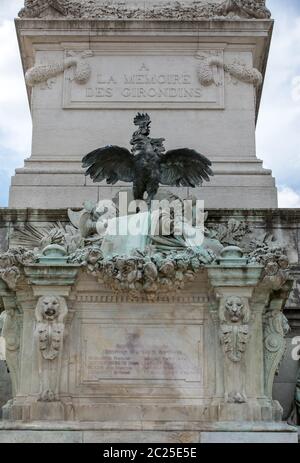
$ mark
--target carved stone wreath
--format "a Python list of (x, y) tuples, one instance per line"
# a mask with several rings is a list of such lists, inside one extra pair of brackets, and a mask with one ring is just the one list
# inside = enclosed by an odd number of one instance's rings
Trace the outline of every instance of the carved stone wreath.
[(36, 65), (28, 70), (26, 73), (25, 78), (27, 85), (32, 87), (38, 84), (46, 82), (54, 78), (65, 71), (65, 70), (70, 68), (74, 68), (74, 81), (79, 84), (86, 84), (90, 78), (91, 74), (91, 68), (89, 64), (85, 59), (89, 57), (93, 54), (91, 50), (87, 50), (78, 54), (72, 51), (69, 51), (65, 54), (67, 55), (64, 62), (41, 65)]
[(16, 287), (17, 283), (21, 276), (20, 268), (27, 264), (34, 262), (37, 258), (33, 252), (27, 249), (22, 247), (17, 247), (19, 248), (12, 249), (0, 255), (0, 277), (8, 286), (13, 291)]
[(258, 88), (260, 87), (263, 81), (263, 76), (259, 70), (251, 66), (235, 61), (229, 64), (225, 64), (221, 58), (215, 53), (202, 51), (202, 52), (197, 53), (196, 57), (199, 61), (198, 70), (198, 75), (199, 81), (202, 86), (207, 87), (213, 84), (218, 85), (221, 83), (216, 79), (216, 74), (215, 69), (223, 69), (231, 78), (235, 79), (235, 82), (240, 81), (249, 84), (251, 84)]
[(171, 292), (183, 289), (186, 283), (193, 282), (197, 274), (205, 264), (213, 262), (215, 258), (214, 254), (209, 250), (187, 248), (186, 251), (178, 251), (162, 253), (157, 252), (152, 255), (146, 251), (141, 251), (137, 250), (130, 256), (115, 256), (109, 259), (104, 259), (100, 248), (95, 246), (92, 246), (78, 251), (69, 257), (69, 262), (81, 264), (88, 272), (96, 277), (100, 283), (103, 283), (112, 290), (119, 292), (125, 292), (133, 300), (138, 298), (142, 292), (148, 300), (157, 300), (158, 293)]
[[(0, 277), (7, 283), (10, 288), (14, 289), (22, 273), (22, 266), (38, 260), (42, 255), (43, 249), (52, 247), (61, 249), (66, 262), (78, 264), (86, 271), (95, 277), (113, 291), (126, 293), (135, 300), (141, 292), (150, 300), (156, 299), (159, 293), (182, 290), (187, 283), (194, 281), (199, 271), (206, 265), (216, 261), (221, 250), (227, 246), (237, 246), (242, 249), (249, 262), (264, 264), (262, 284), (276, 290), (282, 287), (289, 277), (289, 265), (283, 244), (279, 243), (270, 235), (266, 233), (259, 237), (255, 233), (246, 222), (242, 222), (232, 218), (226, 223), (208, 225), (205, 229), (206, 246), (193, 248), (185, 247), (162, 250), (151, 246), (143, 250), (136, 249), (129, 255), (114, 255), (108, 258), (103, 255), (101, 248), (103, 237), (95, 233), (94, 221), (100, 219), (94, 216), (94, 208), (86, 205), (84, 209), (78, 213), (81, 219), (76, 218), (71, 210), (68, 214), (73, 223), (64, 225), (59, 223), (51, 224), (45, 228), (37, 228), (27, 225), (21, 229), (16, 229), (11, 238), (11, 243), (15, 248), (0, 256)], [(83, 226), (82, 217), (86, 220), (90, 227)]]
[(231, 19), (267, 19), (271, 17), (271, 12), (265, 7), (265, 0), (226, 0), (222, 3), (194, 1), (188, 5), (182, 1), (171, 2), (166, 4), (157, 2), (157, 5), (143, 8), (137, 7), (125, 7), (124, 2), (116, 1), (112, 4), (105, 1), (93, 0), (25, 0), (24, 8), (19, 13), (19, 17), (24, 18), (55, 18), (59, 17), (68, 18), (97, 19), (149, 19), (160, 20), (164, 19), (185, 20), (196, 20), (201, 18), (216, 19), (228, 18)]

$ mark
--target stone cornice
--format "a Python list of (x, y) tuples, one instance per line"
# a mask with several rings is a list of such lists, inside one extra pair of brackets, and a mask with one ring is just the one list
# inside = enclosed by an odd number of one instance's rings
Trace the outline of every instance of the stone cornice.
[(137, 6), (137, 2), (127, 2), (126, 6), (124, 2), (116, 1), (112, 3), (104, 0), (25, 0), (24, 8), (19, 13), (20, 18), (44, 18), (51, 19), (62, 18), (85, 19), (114, 19), (123, 20), (127, 19), (140, 20), (158, 20), (162, 19), (175, 20), (197, 20), (202, 18), (217, 19), (227, 19), (229, 18), (233, 20), (242, 18), (247, 19), (268, 19), (272, 16), (270, 12), (266, 7), (265, 0), (244, 0), (206, 1), (182, 0), (174, 2), (168, 1), (146, 2), (146, 6)]
[[(298, 224), (300, 220), (300, 208), (288, 209), (208, 209), (209, 217), (208, 221), (211, 222), (218, 221), (225, 222), (232, 217), (238, 220), (246, 220), (252, 223), (270, 223), (274, 225), (283, 224), (292, 228), (298, 228)], [(69, 222), (67, 209), (36, 209), (32, 208), (24, 209), (0, 208), (0, 218), (3, 227), (12, 222), (16, 224), (19, 222), (30, 222), (34, 221), (39, 222), (58, 222), (56, 221)]]

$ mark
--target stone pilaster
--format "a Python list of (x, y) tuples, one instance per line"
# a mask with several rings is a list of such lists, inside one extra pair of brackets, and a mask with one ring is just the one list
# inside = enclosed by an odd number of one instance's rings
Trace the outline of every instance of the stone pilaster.
[(18, 338), (21, 343), (21, 360), (20, 365), (16, 370), (22, 379), (18, 389), (14, 388), (14, 399), (5, 410), (5, 418), (19, 420), (64, 420), (67, 405), (61, 396), (62, 370), (63, 357), (68, 355), (65, 349), (66, 326), (71, 323), (73, 312), (69, 308), (69, 298), (77, 275), (78, 267), (74, 265), (68, 265), (58, 250), (51, 248), (47, 259), (47, 254), (41, 259), (44, 263), (35, 264), (24, 267), (26, 278), (26, 290), (18, 290), (18, 301), (23, 311), (23, 322), (22, 331)]
[(262, 271), (262, 266), (257, 264), (250, 266), (239, 248), (232, 246), (224, 249), (219, 263), (208, 267), (209, 280), (213, 290), (213, 297), (217, 303), (211, 305), (210, 310), (219, 344), (216, 348), (219, 352), (217, 359), (218, 380), (220, 383), (216, 385), (216, 393), (211, 403), (219, 406), (220, 420), (233, 420), (272, 419), (272, 403), (269, 404), (269, 411), (266, 415), (265, 410), (268, 399), (261, 401), (264, 396), (264, 384), (262, 374), (264, 369), (262, 324), (264, 309), (264, 304), (253, 304), (253, 296), (261, 277)]

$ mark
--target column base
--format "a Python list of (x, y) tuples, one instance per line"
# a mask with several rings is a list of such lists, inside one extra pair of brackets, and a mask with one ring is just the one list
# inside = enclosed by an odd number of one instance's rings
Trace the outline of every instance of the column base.
[(46, 423), (40, 422), (33, 422), (29, 424), (14, 422), (1, 422), (0, 427), (0, 443), (175, 443), (182, 444), (195, 443), (298, 443), (298, 429), (283, 423), (263, 422), (257, 423), (235, 422), (203, 423), (183, 422), (179, 423), (143, 423), (131, 422), (109, 423), (101, 422), (95, 423), (73, 422)]

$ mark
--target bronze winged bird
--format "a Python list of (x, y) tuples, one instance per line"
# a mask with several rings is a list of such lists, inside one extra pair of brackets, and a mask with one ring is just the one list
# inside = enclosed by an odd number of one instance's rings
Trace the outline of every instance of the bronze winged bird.
[(155, 139), (149, 137), (151, 120), (148, 114), (138, 113), (133, 122), (139, 128), (134, 133), (130, 142), (132, 146), (131, 152), (125, 148), (114, 145), (109, 145), (95, 150), (85, 156), (82, 161), (83, 168), (87, 168), (85, 175), (89, 175), (94, 182), (100, 182), (104, 180), (109, 184), (114, 184), (120, 181), (133, 183), (134, 200), (143, 200), (146, 191), (148, 205), (156, 194), (160, 185), (191, 187), (201, 186), (204, 179), (208, 182), (213, 174), (210, 160), (195, 150), (186, 148), (176, 149), (165, 152), (164, 143), (165, 139), (161, 138)]

